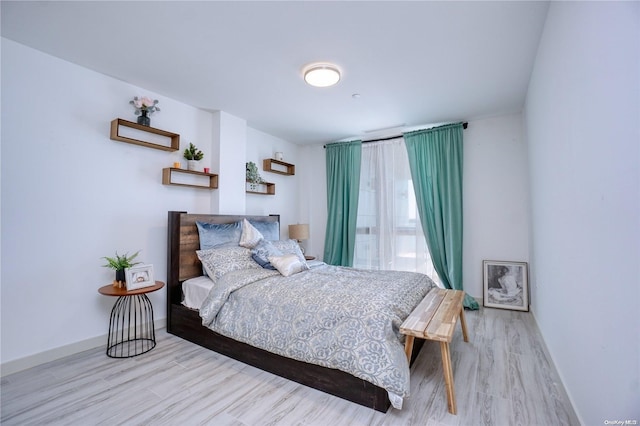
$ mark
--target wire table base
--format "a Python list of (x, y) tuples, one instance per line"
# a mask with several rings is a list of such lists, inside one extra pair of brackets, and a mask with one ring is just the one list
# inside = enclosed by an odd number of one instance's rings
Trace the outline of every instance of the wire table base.
[(134, 294), (136, 295), (119, 296), (111, 312), (107, 348), (106, 352), (107, 356), (114, 358), (128, 358), (137, 356), (145, 353), (156, 347), (153, 311), (152, 305), (146, 294)]

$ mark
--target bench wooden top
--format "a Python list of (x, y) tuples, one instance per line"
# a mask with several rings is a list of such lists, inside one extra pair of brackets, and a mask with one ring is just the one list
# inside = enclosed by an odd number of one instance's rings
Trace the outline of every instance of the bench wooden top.
[(459, 290), (448, 290), (437, 288), (433, 288), (426, 296), (403, 323), (400, 328), (400, 333), (424, 339), (445, 342), (451, 342), (456, 323), (461, 311), (464, 296), (464, 292)]

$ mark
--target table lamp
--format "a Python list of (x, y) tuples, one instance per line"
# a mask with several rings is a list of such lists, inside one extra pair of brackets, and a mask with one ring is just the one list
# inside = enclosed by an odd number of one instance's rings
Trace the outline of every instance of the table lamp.
[[(309, 238), (309, 224), (297, 224), (293, 225), (289, 225), (289, 238), (294, 239), (298, 241), (299, 245), (301, 240), (305, 240)], [(301, 250), (304, 255), (304, 248), (300, 245)]]

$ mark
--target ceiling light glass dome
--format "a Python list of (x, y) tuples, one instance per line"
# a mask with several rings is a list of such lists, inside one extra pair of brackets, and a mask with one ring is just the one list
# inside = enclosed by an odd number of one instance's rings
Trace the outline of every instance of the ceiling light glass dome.
[(334, 85), (339, 82), (341, 75), (339, 70), (334, 64), (322, 63), (320, 64), (313, 64), (305, 68), (304, 73), (304, 79), (309, 84), (316, 87), (328, 87)]

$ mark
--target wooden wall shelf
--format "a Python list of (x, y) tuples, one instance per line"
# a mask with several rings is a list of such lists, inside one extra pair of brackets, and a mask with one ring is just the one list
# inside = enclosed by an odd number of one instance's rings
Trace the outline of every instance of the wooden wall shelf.
[[(110, 137), (112, 140), (119, 141), (166, 151), (178, 151), (181, 137), (177, 134), (147, 126), (144, 126), (133, 122), (118, 118), (111, 121), (111, 130)], [(120, 127), (126, 127), (166, 137), (170, 139), (170, 146), (167, 146), (156, 143), (136, 139), (120, 135)]]
[[(196, 171), (187, 170), (178, 168), (174, 168), (164, 168), (163, 170), (162, 183), (165, 185), (170, 185), (181, 186), (212, 190), (218, 188), (218, 175)], [(173, 173), (192, 174), (190, 175), (204, 176), (209, 178), (208, 185), (189, 184), (181, 183), (177, 183), (172, 180)]]
[[(269, 158), (263, 160), (263, 167), (264, 171), (269, 172), (285, 175), (295, 175), (295, 165), (278, 160)], [(287, 170), (285, 171), (271, 168), (273, 164), (275, 164), (286, 167)]]
[[(266, 192), (257, 191), (253, 191), (249, 189), (246, 190), (247, 193), (265, 195), (275, 195), (275, 184), (273, 183), (268, 182), (264, 182), (256, 185), (262, 185), (266, 186)], [(246, 183), (252, 183), (250, 182), (246, 181), (248, 182)]]

